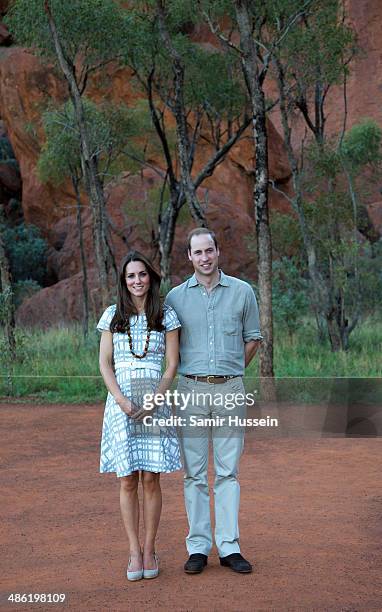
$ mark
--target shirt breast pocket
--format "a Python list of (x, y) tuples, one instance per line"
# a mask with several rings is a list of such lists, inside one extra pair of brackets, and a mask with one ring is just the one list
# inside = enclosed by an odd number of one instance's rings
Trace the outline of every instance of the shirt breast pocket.
[(240, 339), (242, 335), (242, 326), (240, 317), (231, 314), (223, 316), (223, 336), (224, 348), (228, 350), (237, 350), (240, 346)]

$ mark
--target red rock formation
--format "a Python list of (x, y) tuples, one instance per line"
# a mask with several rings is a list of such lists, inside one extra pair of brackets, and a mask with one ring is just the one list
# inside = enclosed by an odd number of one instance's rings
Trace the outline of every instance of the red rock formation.
[[(75, 202), (69, 185), (60, 188), (41, 184), (36, 173), (36, 165), (43, 137), (32, 125), (37, 125), (47, 97), (60, 101), (64, 98), (65, 87), (56, 78), (52, 69), (42, 63), (30, 53), (17, 47), (2, 50), (0, 61), (0, 112), (19, 163), (23, 184), (23, 208), (26, 221), (39, 226), (51, 246), (49, 253), (49, 269), (51, 277), (64, 280), (78, 273), (80, 268), (77, 233), (75, 219)], [(199, 194), (208, 201), (207, 216), (211, 225), (220, 238), (223, 255), (227, 250), (230, 255), (225, 257), (226, 269), (232, 273), (244, 273), (254, 279), (256, 272), (254, 253), (243, 245), (243, 235), (250, 237), (255, 233), (252, 217), (252, 197), (254, 162), (251, 140), (249, 134), (234, 149), (228, 161), (218, 167), (213, 177), (207, 180)], [(127, 228), (128, 243), (114, 232), (113, 239), (118, 260), (128, 247), (138, 247), (152, 253), (150, 228), (139, 223), (133, 214), (138, 202), (144, 207), (148, 191), (158, 180), (157, 174), (144, 170), (142, 177), (124, 175), (109, 188), (108, 210), (113, 224), (120, 234), (121, 228)], [(116, 101), (121, 100), (127, 103), (137, 96), (132, 90), (128, 71), (109, 66), (110, 85), (103, 90), (104, 95)], [(281, 138), (270, 124), (270, 169), (272, 178), (286, 182), (289, 172)], [(188, 270), (187, 260), (183, 255), (184, 236), (192, 226), (191, 218), (177, 229), (174, 251), (174, 279), (182, 279)], [(87, 212), (85, 226), (85, 242), (89, 265), (94, 263), (89, 215)], [(195, 172), (205, 163), (211, 153), (211, 147), (206, 144), (199, 149), (195, 165)], [(101, 97), (98, 81), (94, 79), (89, 88), (90, 94), (94, 99)], [(270, 204), (286, 211), (286, 203), (273, 195)], [(28, 302), (35, 303), (39, 299), (36, 294)]]
[[(34, 134), (30, 127), (39, 118), (48, 97), (59, 101), (64, 99), (65, 85), (55, 77), (54, 71), (22, 48), (0, 48), (0, 116), (4, 121), (19, 164), (23, 185), (23, 208), (26, 221), (38, 225), (50, 244), (49, 265), (51, 276), (58, 279), (58, 283), (29, 299), (19, 310), (19, 320), (25, 322), (30, 317), (38, 319), (45, 298), (50, 305), (44, 322), (81, 318), (81, 309), (76, 300), (80, 300), (78, 240), (75, 218), (75, 202), (69, 185), (58, 188), (40, 183), (36, 174), (36, 164), (42, 140), (42, 133)], [(255, 256), (252, 247), (254, 232), (252, 198), (254, 163), (252, 143), (248, 132), (248, 137), (242, 140), (231, 153), (228, 160), (218, 167), (213, 177), (206, 181), (199, 195), (208, 202), (207, 215), (211, 227), (217, 232), (222, 248), (222, 264), (228, 272), (254, 278), (256, 274)], [(381, 85), (379, 81), (382, 65), (382, 43), (379, 32), (382, 15), (382, 4), (377, 0), (349, 0), (349, 14), (357, 29), (365, 54), (356, 58), (348, 84), (349, 126), (362, 116), (372, 116), (382, 125)], [(108, 211), (113, 224), (119, 231), (112, 235), (118, 260), (130, 245), (152, 253), (150, 228), (149, 189), (159, 181), (155, 174), (145, 170), (141, 176), (122, 175), (109, 189)], [(131, 103), (136, 97), (128, 71), (109, 64), (107, 77), (102, 83), (95, 76), (89, 84), (90, 96), (99, 101), (105, 96), (117, 102)], [(288, 187), (289, 169), (283, 146), (278, 115), (274, 113), (269, 128), (271, 178)], [(176, 234), (173, 259), (174, 281), (182, 280), (189, 270), (184, 253), (185, 234), (192, 224), (188, 215), (183, 213)], [(337, 131), (342, 121), (340, 106), (343, 92), (333, 90), (330, 101), (328, 123), (331, 133)], [(84, 211), (86, 253), (90, 268), (94, 263), (89, 211)], [(291, 211), (285, 199), (271, 191), (271, 207), (286, 213)], [(195, 172), (205, 162), (211, 151), (207, 144), (199, 149), (195, 165)], [(198, 38), (209, 41), (207, 32), (201, 31), (194, 35)], [(8, 3), (0, 1), (0, 11), (5, 10)], [(145, 211), (143, 215), (136, 214), (138, 208)], [(380, 199), (373, 194), (371, 202)], [(96, 286), (96, 276), (93, 270), (93, 282)], [(153, 160), (160, 165), (160, 159)]]
[[(350, 128), (363, 118), (373, 118), (382, 128), (382, 40), (381, 35), (382, 13), (382, 0), (346, 0), (347, 15), (349, 24), (355, 29), (357, 37), (357, 43), (360, 49), (349, 67), (350, 73), (347, 79), (346, 91), (347, 95), (347, 112), (346, 129)], [(343, 128), (344, 112), (344, 94), (343, 87), (333, 87), (329, 92), (325, 106), (327, 119), (326, 130), (329, 135), (338, 135)], [(305, 123), (297, 117), (293, 126), (295, 136), (294, 141), (295, 145), (299, 146), (305, 132)], [(271, 114), (272, 122), (281, 136), (283, 134), (278, 107)], [(370, 194), (370, 202), (377, 201), (380, 197), (379, 188), (375, 187), (374, 191)], [(268, 83), (268, 93), (270, 97), (277, 97), (276, 88), (273, 83)]]
[[(74, 321), (80, 321), (82, 318), (82, 275), (78, 273), (51, 286), (41, 290), (32, 297), (23, 301), (17, 312), (17, 324), (25, 326), (30, 326), (37, 325), (44, 328), (54, 325), (62, 325)], [(97, 284), (97, 277), (95, 269), (89, 270), (90, 302), (90, 312), (93, 317), (97, 316), (100, 310), (101, 305), (101, 301)]]

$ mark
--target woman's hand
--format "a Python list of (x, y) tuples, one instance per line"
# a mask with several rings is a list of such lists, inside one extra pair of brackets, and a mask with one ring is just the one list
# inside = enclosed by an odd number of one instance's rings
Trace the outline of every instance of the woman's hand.
[(126, 397), (122, 396), (114, 399), (123, 412), (125, 412), (128, 416), (132, 416), (135, 411), (137, 410), (137, 407)]
[(139, 421), (143, 420), (145, 416), (151, 415), (157, 408), (163, 405), (162, 397), (170, 387), (176, 373), (179, 357), (179, 330), (177, 329), (166, 332), (166, 369), (157, 388), (152, 401), (152, 406), (149, 408), (141, 408), (131, 417)]

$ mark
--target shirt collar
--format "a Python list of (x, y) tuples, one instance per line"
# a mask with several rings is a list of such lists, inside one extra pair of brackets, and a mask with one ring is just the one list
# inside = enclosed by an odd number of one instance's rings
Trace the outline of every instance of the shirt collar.
[[(230, 284), (228, 278), (224, 273), (223, 271), (219, 269), (220, 274), (220, 278), (218, 284), (219, 286), (219, 284), (226, 287), (230, 286)], [(200, 285), (196, 277), (195, 272), (190, 278), (188, 281), (188, 287), (192, 287)]]

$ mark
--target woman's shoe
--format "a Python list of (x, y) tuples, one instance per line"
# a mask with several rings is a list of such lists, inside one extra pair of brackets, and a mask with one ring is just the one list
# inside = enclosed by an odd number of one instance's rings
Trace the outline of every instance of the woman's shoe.
[(159, 573), (159, 560), (155, 552), (154, 552), (153, 556), (156, 564), (156, 568), (154, 569), (143, 569), (143, 578), (146, 579), (152, 579), (157, 577)]
[(138, 570), (132, 571), (128, 569), (130, 565), (131, 559), (130, 557), (129, 560), (127, 571), (127, 579), (130, 581), (137, 581), (142, 579), (143, 577), (143, 568), (142, 568)]

